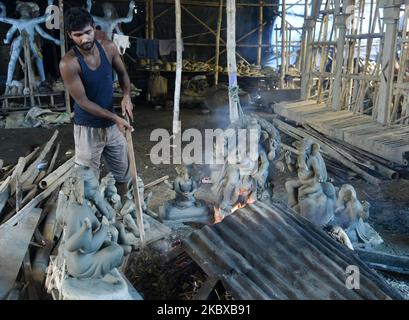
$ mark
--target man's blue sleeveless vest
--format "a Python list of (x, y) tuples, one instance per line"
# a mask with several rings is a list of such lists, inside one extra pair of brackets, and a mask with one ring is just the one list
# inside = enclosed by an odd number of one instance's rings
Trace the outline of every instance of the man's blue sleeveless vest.
[[(80, 75), (85, 89), (86, 94), (89, 100), (97, 104), (101, 107), (114, 113), (113, 100), (113, 73), (112, 66), (108, 59), (102, 46), (98, 41), (94, 41), (99, 51), (100, 57), (100, 66), (95, 70), (91, 70), (85, 62), (83, 57), (75, 45), (73, 49), (77, 57), (81, 67), (82, 74)], [(74, 108), (74, 123), (78, 125), (99, 128), (103, 128), (111, 126), (115, 123), (103, 118), (98, 117), (87, 112), (75, 101)]]

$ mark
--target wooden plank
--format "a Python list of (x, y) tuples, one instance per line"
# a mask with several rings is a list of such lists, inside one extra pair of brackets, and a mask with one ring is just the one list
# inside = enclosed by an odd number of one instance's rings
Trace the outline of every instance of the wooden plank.
[(304, 107), (300, 107), (294, 110), (289, 110), (288, 113), (288, 118), (299, 123), (305, 123), (305, 116), (311, 114), (311, 113), (318, 114), (326, 111), (325, 107), (319, 106), (306, 106)]
[(320, 115), (319, 117), (311, 119), (311, 121), (328, 121), (341, 117), (341, 118), (351, 114), (351, 112), (343, 110), (344, 111), (333, 112), (335, 111), (328, 111)]
[(317, 130), (331, 137), (335, 137), (335, 125), (344, 121), (348, 122), (349, 121), (353, 119), (354, 117), (353, 115), (349, 115), (344, 117), (324, 122), (322, 122), (310, 124), (312, 126), (314, 126), (314, 128), (319, 128)]
[(334, 132), (334, 137), (338, 139), (343, 140), (344, 131), (349, 128), (355, 128), (360, 126), (364, 124), (373, 122), (373, 120), (369, 119), (365, 119), (357, 118), (359, 119), (354, 119), (348, 122), (345, 122), (335, 127)]
[(319, 117), (315, 119), (310, 119), (308, 120), (308, 124), (313, 124), (325, 127), (329, 127), (333, 124), (335, 124), (344, 119), (351, 118), (353, 115), (350, 113), (346, 114), (342, 114), (335, 116), (336, 115), (326, 117), (323, 119), (320, 117)]
[(306, 101), (299, 101), (290, 103), (284, 102), (274, 105), (274, 112), (284, 117), (287, 117), (288, 113), (288, 109), (304, 105), (309, 105), (316, 104), (316, 101), (310, 100)]
[(9, 291), (12, 289), (27, 251), (42, 211), (40, 208), (32, 208), (28, 214), (26, 214), (16, 222), (16, 219), (11, 219), (0, 226), (0, 242), (2, 247), (0, 251), (0, 299), (5, 299)]

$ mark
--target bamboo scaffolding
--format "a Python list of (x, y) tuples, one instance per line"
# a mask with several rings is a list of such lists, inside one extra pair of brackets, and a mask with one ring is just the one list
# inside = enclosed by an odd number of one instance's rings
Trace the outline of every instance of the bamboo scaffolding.
[[(199, 18), (195, 15), (188, 9), (182, 5), (181, 4), (181, 8), (186, 12), (194, 19), (211, 33), (216, 37), (217, 37), (217, 33), (204, 22)], [(245, 63), (250, 64), (248, 61), (237, 52), (235, 52), (236, 55), (245, 62)], [(220, 36), (220, 41), (224, 44), (226, 45), (226, 41), (221, 37)]]
[[(183, 40), (192, 38), (205, 35), (210, 34), (212, 33), (209, 31), (206, 32), (204, 32), (195, 34), (182, 37)], [(222, 29), (221, 30), (221, 31), (225, 31), (226, 29), (224, 28)]]
[[(259, 45), (240, 45), (239, 43), (258, 30), (258, 27), (257, 27), (251, 30), (247, 33), (238, 39), (236, 41), (236, 46), (250, 46), (255, 47)], [(210, 63), (211, 61), (215, 59), (215, 56), (213, 56), (213, 57), (206, 61), (206, 63)], [(219, 54), (221, 55), (222, 54), (227, 51), (227, 49), (223, 49)], [(226, 46), (226, 44), (222, 44), (219, 46)], [(266, 24), (266, 22), (264, 22), (263, 25), (264, 27)]]
[[(154, 21), (155, 21), (167, 13), (174, 9), (174, 6), (169, 6), (168, 8), (164, 10), (160, 13), (154, 17)], [(144, 27), (144, 25), (140, 25), (128, 33), (129, 37), (130, 36), (134, 34), (140, 30)], [(146, 24), (145, 24), (145, 28), (146, 28)], [(145, 22), (146, 23), (146, 21), (148, 21), (147, 19)], [(148, 1), (150, 0), (146, 0)]]
[[(204, 7), (217, 7), (220, 5), (216, 2), (198, 1), (186, 0), (182, 0), (181, 5), (197, 6)], [(236, 6), (237, 8), (252, 7), (257, 7), (260, 5), (257, 3), (237, 3)], [(160, 4), (169, 4), (173, 5), (174, 4), (174, 0), (155, 0), (155, 3)], [(278, 4), (267, 3), (263, 5), (266, 7), (276, 7), (281, 6)], [(290, 6), (304, 6), (304, 4), (302, 3), (297, 3)], [(140, 3), (144, 3), (144, 0), (137, 0), (134, 2)], [(227, 7), (226, 3), (225, 5), (224, 3), (223, 7)]]

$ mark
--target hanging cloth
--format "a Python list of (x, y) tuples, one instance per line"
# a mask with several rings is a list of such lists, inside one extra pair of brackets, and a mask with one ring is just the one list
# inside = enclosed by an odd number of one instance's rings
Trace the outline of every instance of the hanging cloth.
[(116, 32), (113, 36), (113, 41), (117, 47), (121, 55), (124, 55), (127, 48), (130, 48), (130, 44), (129, 37), (125, 35), (116, 34)]

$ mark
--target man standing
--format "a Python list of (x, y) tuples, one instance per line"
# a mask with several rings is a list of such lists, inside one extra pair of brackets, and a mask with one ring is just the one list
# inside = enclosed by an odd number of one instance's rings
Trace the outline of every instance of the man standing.
[(113, 69), (118, 75), (119, 83), (123, 91), (123, 97), (121, 105), (123, 115), (128, 114), (133, 121), (132, 111), (133, 107), (130, 95), (130, 80), (117, 48), (111, 40), (103, 40), (99, 42), (95, 40), (95, 26), (92, 18), (88, 11), (82, 8), (76, 7), (67, 11), (65, 19), (65, 27), (69, 37), (73, 40), (74, 46), (62, 59), (60, 63), (60, 71), (66, 88), (75, 101), (74, 110), (75, 163), (92, 169), (98, 179), (101, 156), (103, 157), (109, 169), (114, 175), (119, 194), (123, 197), (126, 192), (126, 185), (130, 178), (126, 139), (123, 133), (127, 130), (133, 130), (130, 124), (115, 113), (113, 105)]

